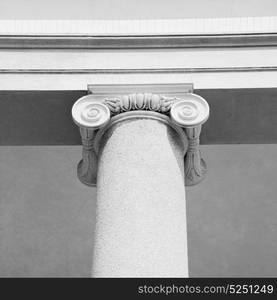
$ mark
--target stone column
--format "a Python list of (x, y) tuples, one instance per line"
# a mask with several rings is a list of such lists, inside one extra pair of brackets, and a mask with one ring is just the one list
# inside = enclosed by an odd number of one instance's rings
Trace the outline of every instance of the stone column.
[[(193, 137), (187, 135), (186, 130), (196, 127), (205, 122), (208, 116), (208, 106), (205, 100), (194, 94), (183, 94), (182, 98), (149, 93), (148, 92), (114, 96), (113, 97), (89, 95), (78, 100), (75, 104), (72, 111), (74, 121), (80, 126), (84, 148), (83, 153), (83, 159), (78, 166), (78, 177), (85, 184), (95, 185), (97, 180), (97, 201), (95, 243), (92, 272), (92, 277), (188, 277), (187, 237), (186, 220), (185, 177), (190, 174), (189, 185), (195, 177), (195, 170), (200, 170), (199, 176), (201, 177), (201, 159), (199, 149), (195, 149), (197, 143), (190, 143)], [(186, 157), (187, 149), (195, 153), (192, 163), (200, 165), (187, 171)], [(190, 171), (194, 169), (192, 177)]]

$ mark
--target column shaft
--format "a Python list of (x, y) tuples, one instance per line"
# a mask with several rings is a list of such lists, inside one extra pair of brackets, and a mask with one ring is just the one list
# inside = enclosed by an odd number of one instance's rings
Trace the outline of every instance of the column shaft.
[(96, 230), (92, 272), (92, 277), (188, 277), (187, 243), (186, 210), (184, 179), (184, 147), (178, 134), (169, 126), (157, 120), (141, 118), (140, 119), (126, 120), (113, 125), (102, 138), (98, 160)]

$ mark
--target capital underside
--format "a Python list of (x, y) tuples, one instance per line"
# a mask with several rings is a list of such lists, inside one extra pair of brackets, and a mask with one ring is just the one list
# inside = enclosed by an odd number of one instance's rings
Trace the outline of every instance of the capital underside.
[(207, 169), (199, 148), (199, 138), (201, 130), (201, 125), (208, 119), (209, 113), (209, 107), (207, 102), (201, 97), (195, 94), (189, 93), (183, 93), (180, 97), (156, 94), (146, 92), (144, 93), (137, 93), (118, 95), (114, 96), (116, 97), (88, 95), (81, 98), (75, 103), (72, 109), (72, 114), (74, 122), (79, 126), (83, 145), (82, 158), (78, 165), (77, 171), (78, 177), (82, 183), (92, 186), (96, 186), (99, 145), (101, 138), (108, 129), (114, 124), (132, 118), (152, 118), (166, 123), (176, 131), (182, 140), (187, 139), (188, 145), (184, 154), (184, 164), (185, 184), (187, 186), (196, 184), (204, 178)]

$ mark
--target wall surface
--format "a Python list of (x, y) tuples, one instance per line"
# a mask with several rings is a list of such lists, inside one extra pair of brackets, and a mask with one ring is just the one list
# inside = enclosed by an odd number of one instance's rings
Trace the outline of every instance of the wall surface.
[[(76, 277), (89, 276), (92, 257), (96, 190), (79, 183), (76, 176), (76, 166), (81, 154), (81, 146), (1, 146), (0, 151), (0, 277), (35, 276)], [(277, 165), (276, 155), (277, 145), (206, 145), (201, 148), (208, 165), (208, 177), (198, 185), (187, 189), (189, 266), (190, 277), (208, 276), (232, 276), (236, 277), (245, 276), (277, 276), (277, 204), (276, 200), (277, 188), (275, 176)]]
[[(0, 91), (0, 146), (23, 145), (79, 145), (81, 142), (78, 128), (72, 121), (71, 110), (74, 103), (77, 99), (85, 95), (86, 91)], [(277, 143), (277, 100), (277, 88), (269, 88), (267, 89), (226, 89), (194, 90), (196, 94), (201, 96), (208, 101), (210, 108), (210, 115), (209, 120), (205, 125), (205, 129), (201, 134), (202, 144), (268, 144)]]
[(0, 19), (148, 19), (171, 18), (201, 18), (224, 17), (261, 16), (272, 16), (277, 14), (277, 4), (275, 0), (242, 0), (180, 0), (173, 0), (169, 1), (163, 0), (83, 0), (76, 1), (72, 0), (50, 0), (46, 1), (40, 0), (0, 0)]

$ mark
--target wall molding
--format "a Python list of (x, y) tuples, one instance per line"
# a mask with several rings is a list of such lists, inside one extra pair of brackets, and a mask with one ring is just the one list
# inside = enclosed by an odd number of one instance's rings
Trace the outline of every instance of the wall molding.
[(257, 67), (230, 67), (208, 68), (164, 68), (142, 69), (0, 69), (0, 74), (166, 74), (199, 73), (212, 73), (247, 72), (264, 72), (277, 71), (277, 66), (261, 66)]
[(175, 48), (218, 48), (241, 47), (264, 47), (277, 46), (277, 33), (262, 33), (260, 34), (229, 34), (207, 35), (178, 35), (156, 36), (58, 36), (52, 35), (52, 36), (0, 35), (0, 49), (127, 49), (149, 49), (162, 48), (166, 49)]
[(273, 46), (277, 45), (277, 16), (268, 16), (265, 17), (210, 18), (146, 20), (0, 20), (0, 49), (14, 48), (19, 49), (103, 49), (170, 48), (198, 48), (221, 47), (258, 47)]

